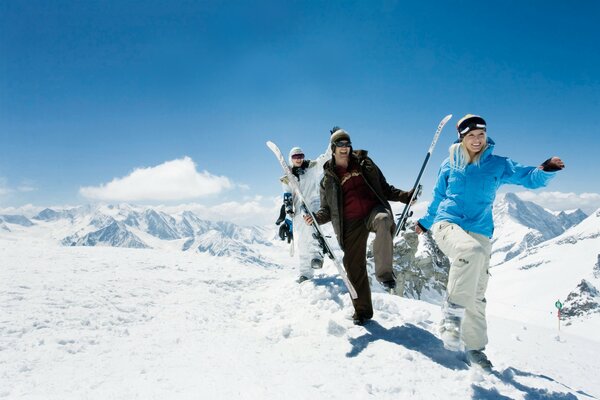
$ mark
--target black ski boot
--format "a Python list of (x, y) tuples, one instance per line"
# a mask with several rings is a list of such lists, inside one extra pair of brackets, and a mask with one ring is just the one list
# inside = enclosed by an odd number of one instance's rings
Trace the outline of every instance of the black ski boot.
[(353, 322), (354, 325), (361, 326), (365, 325), (372, 317), (368, 317), (363, 315), (360, 315), (355, 312), (352, 318)]
[(485, 354), (482, 350), (470, 350), (466, 352), (466, 356), (467, 364), (471, 366), (481, 368), (484, 372), (488, 373), (492, 373), (493, 369), (492, 368), (493, 366)]
[(393, 294), (394, 290), (396, 287), (396, 281), (392, 279), (393, 280), (390, 280), (382, 282), (383, 287), (387, 290), (386, 291)]

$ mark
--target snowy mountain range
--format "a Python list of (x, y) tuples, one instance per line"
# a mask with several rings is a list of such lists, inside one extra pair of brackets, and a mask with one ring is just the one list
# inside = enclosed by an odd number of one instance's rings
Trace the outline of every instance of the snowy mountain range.
[(494, 217), (495, 229), (492, 241), (493, 248), (491, 265), (496, 265), (514, 258), (529, 248), (560, 235), (567, 230), (583, 221), (587, 216), (582, 210), (578, 209), (568, 212), (553, 213), (532, 202), (521, 200), (515, 193), (507, 193), (500, 197), (494, 206)]
[[(171, 215), (154, 208), (120, 204), (95, 206), (88, 205), (64, 209), (44, 209), (30, 219), (22, 215), (0, 215), (0, 232), (22, 231), (30, 234), (50, 236), (63, 246), (110, 247), (145, 249), (173, 249), (185, 252), (194, 252), (237, 259), (247, 264), (274, 266), (261, 255), (265, 248), (272, 245), (273, 229), (268, 227), (242, 227), (229, 222), (215, 222), (201, 219), (190, 210)], [(495, 206), (494, 215), (496, 227), (493, 239), (492, 267), (507, 269), (516, 264), (518, 272), (549, 264), (555, 252), (545, 258), (533, 260), (536, 253), (550, 246), (562, 254), (569, 244), (573, 247), (600, 237), (600, 223), (593, 215), (588, 217), (579, 209), (568, 212), (553, 213), (532, 202), (522, 200), (512, 192), (499, 197)], [(398, 295), (439, 303), (443, 297), (449, 265), (448, 260), (427, 234), (419, 237), (409, 231), (395, 241), (395, 269), (398, 281)], [(589, 304), (598, 301), (594, 289), (599, 286), (591, 270), (597, 263), (595, 259), (586, 263), (586, 271), (571, 275), (577, 278), (557, 296), (566, 300), (564, 317), (577, 316), (580, 309), (586, 315), (596, 309)], [(370, 268), (373, 277), (373, 265), (371, 261)], [(591, 251), (590, 257), (598, 255)], [(517, 271), (512, 277), (520, 275)]]
[(232, 257), (258, 264), (267, 263), (260, 255), (260, 246), (270, 246), (271, 242), (265, 229), (260, 227), (244, 227), (225, 221), (215, 222), (201, 219), (190, 211), (184, 211), (176, 215), (171, 215), (149, 207), (138, 207), (125, 204), (114, 205), (84, 206), (62, 209), (54, 209), (46, 208), (30, 219), (22, 215), (0, 215), (0, 229), (9, 232), (15, 228), (34, 231), (38, 234), (50, 236), (64, 246), (96, 246), (147, 249), (178, 248), (182, 251), (207, 253), (212, 255)]
[(20, 215), (0, 215), (0, 230), (10, 232), (11, 230), (7, 224), (12, 224), (25, 227), (33, 226), (33, 223), (29, 219), (24, 216)]

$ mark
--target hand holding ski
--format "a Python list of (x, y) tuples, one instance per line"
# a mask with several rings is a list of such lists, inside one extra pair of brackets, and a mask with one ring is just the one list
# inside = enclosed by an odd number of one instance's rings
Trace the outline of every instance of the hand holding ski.
[(272, 141), (267, 141), (266, 144), (273, 152), (277, 158), (282, 168), (288, 179), (288, 183), (302, 204), (303, 212), (313, 220), (312, 226), (314, 230), (313, 236), (319, 243), (323, 251), (334, 263), (343, 281), (349, 292), (352, 299), (356, 299), (358, 296), (354, 288), (348, 278), (345, 270), (342, 264), (333, 252), (331, 247), (326, 237), (316, 222), (316, 218), (312, 210), (309, 208), (301, 191), (297, 181), (290, 168), (287, 164), (283, 155), (278, 147)]

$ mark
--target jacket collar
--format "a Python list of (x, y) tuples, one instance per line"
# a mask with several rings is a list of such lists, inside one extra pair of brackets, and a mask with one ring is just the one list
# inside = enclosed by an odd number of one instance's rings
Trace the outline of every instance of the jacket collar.
[(309, 166), (310, 162), (309, 160), (304, 160), (300, 167), (295, 167), (297, 166), (292, 167), (292, 173), (297, 177), (304, 174), (305, 170)]

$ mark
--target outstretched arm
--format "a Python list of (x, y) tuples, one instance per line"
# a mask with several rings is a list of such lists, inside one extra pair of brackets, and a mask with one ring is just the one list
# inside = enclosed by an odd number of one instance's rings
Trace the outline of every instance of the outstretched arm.
[(556, 172), (564, 168), (564, 162), (558, 157), (552, 157), (544, 162), (538, 167), (532, 167), (524, 166), (507, 158), (505, 160), (506, 164), (502, 178), (502, 183), (507, 183), (520, 185), (530, 189), (534, 189), (546, 186), (551, 179), (555, 176)]

